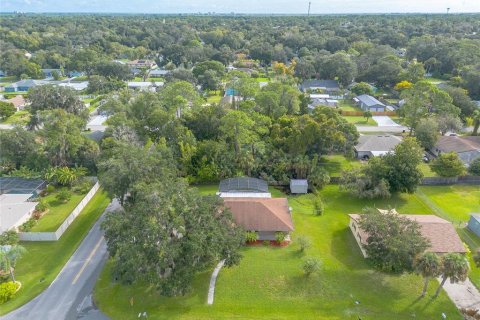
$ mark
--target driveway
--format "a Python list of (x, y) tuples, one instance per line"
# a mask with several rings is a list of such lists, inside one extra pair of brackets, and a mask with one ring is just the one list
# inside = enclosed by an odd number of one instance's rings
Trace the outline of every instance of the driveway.
[(393, 121), (390, 117), (386, 116), (373, 116), (372, 118), (376, 123), (377, 121), (378, 126), (393, 126), (395, 127), (400, 126), (400, 125)]
[[(68, 261), (51, 285), (41, 294), (23, 306), (0, 318), (0, 320), (61, 319), (76, 319), (80, 316), (83, 310), (88, 309), (86, 299), (92, 291), (99, 274), (107, 258), (107, 248), (100, 225), (104, 216), (103, 214), (86, 236), (78, 248)], [(113, 201), (106, 209), (105, 212), (112, 211), (120, 207), (117, 201)], [(99, 315), (95, 318), (89, 319), (106, 319)]]
[[(470, 279), (466, 278), (468, 279), (464, 282), (451, 284), (449, 280), (444, 284), (444, 289), (449, 297), (455, 304), (459, 309), (463, 308), (467, 309), (480, 310), (480, 293), (478, 289), (471, 283)], [(442, 279), (437, 279), (440, 281)]]

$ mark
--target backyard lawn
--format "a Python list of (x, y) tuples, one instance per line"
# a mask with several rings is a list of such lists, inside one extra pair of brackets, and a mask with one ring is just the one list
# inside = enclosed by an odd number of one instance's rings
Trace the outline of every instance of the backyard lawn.
[(348, 170), (362, 166), (362, 162), (357, 159), (349, 159), (341, 155), (330, 155), (328, 156), (322, 156), (319, 162), (322, 167), (326, 169), (331, 177), (337, 177), (341, 176), (342, 171)]
[(56, 231), (58, 228), (81, 201), (85, 197), (86, 193), (81, 193), (72, 192), (72, 197), (68, 202), (64, 203), (56, 199), (57, 194), (59, 193), (60, 189), (42, 198), (45, 200), (48, 205), (49, 211), (40, 218), (37, 223), (30, 231), (35, 232), (45, 232)]
[[(437, 286), (436, 281), (432, 281), (427, 298), (418, 299), (423, 283), (421, 277), (414, 275), (391, 275), (377, 272), (371, 269), (363, 257), (348, 227), (348, 213), (359, 212), (364, 206), (395, 207), (402, 213), (433, 213), (416, 195), (400, 195), (388, 200), (368, 201), (353, 199), (347, 194), (338, 190), (338, 186), (330, 185), (321, 191), (327, 207), (323, 216), (314, 216), (311, 195), (289, 197), (289, 203), (292, 208), (295, 227), (292, 245), (282, 248), (258, 246), (242, 248), (243, 259), (238, 266), (222, 269), (218, 277), (213, 307), (206, 304), (210, 272), (199, 273), (195, 280), (192, 293), (184, 297), (170, 298), (161, 297), (147, 284), (137, 284), (133, 286), (124, 286), (111, 283), (110, 264), (104, 269), (95, 289), (95, 302), (105, 313), (114, 319), (132, 319), (137, 317), (138, 313), (146, 311), (150, 318), (159, 319), (354, 319), (439, 319), (444, 312), (448, 319), (462, 319), (459, 313), (443, 291), (435, 301), (430, 298)], [(305, 278), (300, 267), (302, 259), (306, 256), (316, 256), (323, 262), (320, 273)], [(312, 241), (312, 247), (302, 254), (295, 243), (295, 237), (306, 234)], [(199, 189), (208, 194), (216, 191), (216, 186), (203, 186)], [(277, 191), (274, 195), (282, 194)]]
[(371, 118), (368, 118), (368, 121), (365, 117), (361, 116), (344, 116), (343, 118), (348, 122), (356, 125), (367, 126), (377, 126), (377, 122)]
[(363, 111), (359, 108), (353, 105), (353, 102), (349, 100), (343, 99), (345, 100), (339, 100), (338, 107), (343, 111), (358, 111), (362, 112)]
[(425, 178), (426, 177), (434, 177), (439, 176), (436, 173), (431, 170), (429, 163), (425, 163), (423, 162), (421, 163), (420, 163), (419, 167)]
[(20, 242), (27, 249), (27, 253), (18, 261), (15, 271), (17, 280), (22, 283), (22, 288), (17, 294), (15, 298), (0, 306), (0, 314), (5, 314), (19, 307), (32, 299), (48, 287), (80, 244), (84, 237), (107, 206), (110, 201), (106, 193), (100, 189), (77, 218), (57, 242)]
[(29, 112), (25, 110), (21, 110), (16, 112), (11, 116), (6, 119), (2, 120), (0, 123), (5, 124), (16, 124), (23, 125), (27, 124), (30, 118), (30, 114)]

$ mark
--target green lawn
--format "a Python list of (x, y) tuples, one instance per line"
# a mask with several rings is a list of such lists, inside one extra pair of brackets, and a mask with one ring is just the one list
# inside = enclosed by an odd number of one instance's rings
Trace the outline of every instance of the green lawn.
[(331, 177), (339, 177), (343, 171), (348, 170), (362, 166), (362, 162), (356, 159), (348, 159), (341, 155), (331, 155), (327, 156), (322, 156), (320, 160), (320, 165), (327, 170)]
[(426, 163), (422, 162), (419, 166), (419, 167), (422, 172), (425, 178), (426, 177), (436, 177), (437, 175), (436, 173), (431, 170), (429, 163)]
[(48, 203), (49, 210), (46, 214), (39, 219), (37, 224), (29, 231), (34, 232), (52, 232), (57, 230), (58, 228), (81, 201), (85, 197), (86, 193), (80, 194), (72, 191), (72, 197), (68, 202), (64, 203), (56, 199), (56, 196), (60, 190), (56, 190), (56, 191), (48, 195), (43, 198)]
[(271, 79), (266, 77), (259, 77), (254, 79), (258, 82), (270, 82)]
[[(238, 266), (222, 269), (217, 280), (214, 306), (206, 306), (209, 272), (199, 273), (195, 280), (192, 293), (184, 297), (170, 298), (160, 297), (148, 284), (137, 284), (133, 286), (124, 286), (111, 282), (110, 265), (104, 269), (95, 289), (95, 300), (98, 306), (113, 319), (135, 319), (140, 311), (147, 311), (150, 318), (161, 319), (360, 319), (439, 319), (443, 311), (450, 320), (463, 318), (443, 291), (437, 300), (429, 299), (437, 285), (433, 280), (427, 298), (417, 299), (422, 287), (422, 279), (415, 275), (390, 275), (377, 272), (370, 268), (360, 251), (348, 227), (348, 213), (359, 212), (364, 206), (395, 207), (402, 213), (416, 212), (433, 213), (416, 195), (396, 196), (389, 200), (368, 201), (353, 199), (347, 194), (338, 190), (338, 186), (329, 185), (321, 192), (327, 207), (323, 216), (312, 216), (311, 195), (289, 197), (289, 203), (292, 208), (295, 227), (293, 238), (301, 234), (310, 237), (313, 246), (301, 254), (295, 242), (283, 249), (263, 246), (242, 248), (243, 258)], [(301, 262), (305, 256), (315, 256), (322, 260), (321, 272), (306, 279), (300, 268)], [(213, 186), (203, 186), (199, 189), (209, 194), (217, 189)]]
[(16, 268), (16, 279), (22, 283), (22, 288), (14, 299), (9, 301), (1, 306), (0, 310), (0, 314), (4, 314), (13, 310), (19, 307), (32, 299), (48, 287), (80, 244), (84, 237), (101, 214), (110, 202), (106, 192), (99, 190), (82, 212), (58, 241), (54, 242), (23, 242), (20, 244), (27, 249), (27, 253), (18, 261)]
[(347, 120), (347, 122), (357, 125), (366, 126), (377, 126), (377, 124), (372, 118), (368, 118), (368, 120), (366, 120), (366, 118), (362, 116), (344, 116), (343, 118)]
[(25, 110), (20, 110), (22, 111), (18, 111), (14, 114), (6, 119), (2, 120), (0, 123), (5, 124), (16, 124), (23, 125), (27, 124), (30, 118), (30, 114), (29, 112)]
[(358, 111), (362, 112), (362, 111), (359, 107), (355, 106), (351, 100), (343, 99), (344, 100), (339, 100), (338, 107), (343, 111)]

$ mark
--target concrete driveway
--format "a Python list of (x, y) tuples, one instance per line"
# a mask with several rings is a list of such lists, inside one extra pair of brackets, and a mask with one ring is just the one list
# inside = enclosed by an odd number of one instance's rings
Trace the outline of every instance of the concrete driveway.
[(377, 121), (378, 126), (383, 127), (393, 126), (396, 127), (401, 126), (395, 122), (388, 116), (373, 116), (372, 118), (376, 123)]

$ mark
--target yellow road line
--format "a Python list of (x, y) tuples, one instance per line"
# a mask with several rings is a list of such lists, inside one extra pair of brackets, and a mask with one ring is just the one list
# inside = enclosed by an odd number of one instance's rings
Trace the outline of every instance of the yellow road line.
[(99, 240), (96, 244), (93, 250), (87, 258), (82, 267), (77, 274), (72, 282), (72, 286), (73, 285), (76, 283), (86, 267), (98, 249), (102, 240), (103, 240), (103, 237), (99, 239)]

